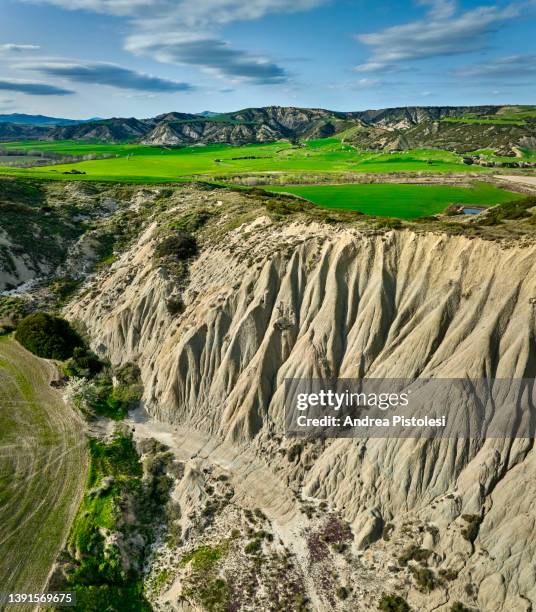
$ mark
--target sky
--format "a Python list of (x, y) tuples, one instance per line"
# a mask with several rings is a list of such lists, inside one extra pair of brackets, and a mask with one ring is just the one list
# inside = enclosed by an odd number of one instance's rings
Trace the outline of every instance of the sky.
[(248, 107), (275, 105), (325, 108), (344, 111), (413, 105), (536, 104), (536, 0), (252, 0), (0, 0), (0, 114), (17, 112), (77, 118), (102, 117), (151, 117), (164, 112), (226, 112)]

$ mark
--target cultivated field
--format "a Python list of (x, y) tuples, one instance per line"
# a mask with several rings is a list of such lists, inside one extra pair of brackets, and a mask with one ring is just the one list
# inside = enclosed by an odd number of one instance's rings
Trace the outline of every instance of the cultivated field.
[[(447, 151), (422, 149), (396, 153), (376, 153), (359, 151), (352, 146), (334, 138), (307, 141), (301, 145), (293, 145), (286, 141), (257, 145), (234, 146), (224, 145), (193, 146), (175, 149), (132, 144), (97, 144), (70, 142), (46, 142), (10, 143), (2, 146), (14, 150), (38, 151), (67, 156), (84, 156), (107, 155), (112, 157), (59, 165), (45, 166), (28, 169), (0, 168), (0, 174), (63, 180), (74, 180), (160, 182), (181, 180), (196, 176), (221, 177), (243, 173), (272, 172), (298, 173), (303, 172), (345, 172), (368, 173), (424, 172), (433, 173), (464, 172), (485, 172), (490, 170), (479, 166), (468, 166), (462, 163), (460, 155)], [(63, 174), (73, 170), (87, 173), (82, 175)]]
[(1, 591), (38, 592), (44, 589), (51, 567), (68, 534), (71, 523), (79, 504), (86, 477), (87, 445), (81, 420), (62, 400), (59, 393), (49, 385), (55, 369), (53, 365), (32, 355), (10, 338), (0, 337), (0, 581)]
[(449, 204), (478, 205), (487, 206), (522, 198), (522, 195), (504, 190), (480, 181), (474, 183), (473, 188), (455, 187), (444, 185), (378, 184), (310, 185), (268, 187), (272, 191), (291, 193), (303, 197), (320, 206), (324, 207), (358, 211), (366, 214), (411, 219), (441, 213)]

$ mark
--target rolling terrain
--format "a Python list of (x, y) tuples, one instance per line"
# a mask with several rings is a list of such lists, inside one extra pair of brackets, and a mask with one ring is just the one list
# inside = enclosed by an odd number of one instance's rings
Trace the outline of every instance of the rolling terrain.
[[(291, 376), (453, 376), (534, 377), (535, 218), (533, 200), (521, 199), (491, 207), (477, 220), (455, 214), (393, 223), (340, 209), (320, 207), (289, 195), (197, 183), (161, 186), (120, 184), (32, 182), (3, 178), (3, 201), (24, 203), (35, 227), (44, 227), (52, 211), (59, 227), (71, 220), (70, 249), (52, 251), (55, 265), (28, 267), (27, 276), (41, 279), (39, 286), (19, 289), (19, 299), (53, 305), (84, 329), (96, 354), (118, 367), (133, 362), (140, 368), (144, 406), (126, 419), (143, 451), (143, 469), (161, 470), (145, 449), (160, 448), (170, 466), (165, 476), (170, 498), (152, 518), (163, 537), (155, 541), (142, 574), (143, 595), (155, 610), (213, 609), (264, 610), (276, 602), (281, 609), (319, 612), (372, 610), (395, 594), (416, 610), (449, 612), (456, 603), (483, 610), (528, 610), (536, 600), (536, 583), (531, 572), (535, 545), (533, 535), (533, 452), (531, 440), (297, 440), (284, 436), (283, 381)], [(105, 531), (104, 550), (116, 550), (125, 566), (142, 555), (128, 495), (118, 515), (104, 511), (119, 492), (107, 497), (87, 493), (68, 548), (73, 558), (93, 515)], [(34, 260), (41, 246), (25, 239), (9, 252), (15, 263)], [(178, 254), (184, 231), (196, 247), (184, 258)], [(77, 273), (75, 285), (57, 302), (57, 287)], [(19, 227), (13, 223), (6, 230), (11, 245), (17, 242)], [(21, 350), (6, 339), (0, 346), (13, 348), (12, 362)], [(478, 184), (488, 201), (498, 191)], [(141, 466), (134, 477), (144, 490)], [(46, 393), (37, 381), (33, 393)]]
[[(25, 167), (0, 167), (0, 325), (16, 325), (21, 312), (50, 310), (71, 322), (91, 348), (70, 371), (64, 393), (81, 412), (73, 412), (49, 384), (56, 367), (29, 354), (8, 335), (0, 336), (0, 401), (4, 413), (0, 447), (0, 539), (6, 552), (0, 572), (10, 589), (40, 589), (67, 586), (79, 593), (81, 610), (118, 606), (142, 612), (289, 610), (296, 612), (353, 612), (357, 610), (529, 612), (536, 606), (534, 449), (532, 439), (295, 439), (285, 433), (284, 387), (287, 378), (535, 378), (536, 237), (534, 107), (399, 108), (355, 113), (273, 107), (218, 114), (169, 113), (152, 119), (117, 119), (58, 126), (8, 125), (25, 140), (3, 143), (5, 158), (20, 157)], [(140, 405), (118, 424), (127, 411), (92, 413), (88, 403), (103, 388), (108, 402), (126, 392), (117, 376), (130, 371)], [(448, 415), (466, 417), (467, 406), (452, 400)], [(85, 430), (91, 431), (88, 481)], [(464, 214), (464, 206), (482, 207), (478, 215)]]
[[(184, 536), (179, 545), (164, 545), (158, 552), (149, 581), (152, 600), (166, 610), (176, 609), (180, 601), (196, 606), (212, 576), (219, 576), (235, 594), (237, 563), (245, 573), (250, 562), (227, 537), (233, 528), (248, 541), (244, 511), (258, 508), (265, 517), (256, 528), (274, 536), (258, 545), (257, 555), (271, 568), (281, 540), (288, 551), (290, 576), (309, 603), (302, 609), (373, 610), (384, 592), (398, 593), (416, 610), (450, 610), (456, 601), (481, 610), (529, 610), (536, 597), (536, 585), (530, 572), (534, 547), (532, 499), (533, 450), (531, 440), (361, 440), (297, 441), (284, 437), (283, 388), (284, 378), (323, 376), (480, 376), (503, 377), (534, 376), (534, 237), (493, 239), (484, 227), (481, 236), (448, 235), (444, 229), (421, 226), (376, 232), (366, 224), (307, 219), (300, 213), (273, 217), (245, 194), (186, 187), (176, 192), (124, 254), (88, 284), (88, 292), (75, 297), (65, 311), (68, 318), (84, 320), (95, 348), (117, 363), (135, 359), (143, 372), (146, 410), (169, 427), (141, 423), (139, 435), (159, 435), (185, 463), (185, 473), (174, 494), (182, 509)], [(201, 251), (189, 264), (187, 277), (154, 252), (171, 224), (194, 218), (196, 210), (211, 215), (196, 234)], [(220, 475), (234, 485), (234, 495), (203, 530), (196, 528), (198, 512), (220, 503)], [(260, 563), (252, 578), (263, 588), (239, 591), (246, 605), (263, 609), (263, 595), (273, 584)], [(353, 547), (322, 545), (328, 521), (351, 526)], [(248, 455), (253, 453), (268, 488), (248, 496)], [(186, 565), (202, 551), (212, 559), (206, 566)], [(331, 599), (338, 585), (351, 589), (346, 599)], [(181, 300), (178, 314), (164, 305)], [(413, 554), (427, 558), (424, 564), (412, 559)], [(188, 588), (197, 579), (198, 595)], [(207, 567), (203, 579), (194, 568)], [(469, 533), (466, 528), (471, 520), (477, 526)]]
[[(485, 148), (497, 141), (497, 149), (513, 156), (513, 147), (534, 147), (536, 112), (533, 107), (524, 106), (518, 107), (491, 106), (473, 107), (408, 107), (352, 112), (341, 112), (318, 109), (270, 106), (263, 108), (251, 108), (229, 113), (202, 115), (172, 112), (148, 119), (116, 118), (48, 127), (0, 123), (0, 140), (11, 141), (36, 139), (56, 141), (63, 140), (119, 142), (127, 141), (169, 146), (218, 143), (245, 144), (271, 142), (283, 139), (294, 141), (329, 137), (342, 133), (351, 134), (347, 137), (370, 148), (410, 148), (438, 145), (458, 152)], [(482, 130), (482, 124), (487, 124), (488, 130)], [(480, 128), (470, 127), (475, 122)]]
[(393, 153), (362, 151), (335, 138), (306, 141), (298, 147), (286, 141), (257, 145), (231, 146), (224, 144), (172, 149), (142, 145), (83, 144), (68, 142), (42, 144), (33, 142), (10, 146), (9, 150), (20, 150), (30, 153), (41, 152), (45, 155), (72, 156), (82, 159), (90, 157), (88, 161), (73, 160), (67, 163), (46, 164), (28, 168), (0, 167), (0, 173), (13, 176), (68, 181), (74, 180), (85, 181), (166, 182), (191, 179), (226, 180), (235, 176), (251, 177), (250, 184), (255, 184), (255, 176), (260, 184), (268, 182), (263, 175), (278, 179), (278, 175), (287, 174), (300, 183), (302, 175), (331, 176), (336, 183), (337, 175), (424, 173), (443, 175), (449, 173), (490, 173), (496, 171), (476, 164), (466, 165), (458, 154), (443, 150), (417, 149)]
[(9, 337), (2, 336), (0, 340), (0, 544), (2, 551), (0, 562), (3, 592), (40, 592), (45, 589), (53, 564), (66, 539), (80, 500), (85, 481), (87, 461), (87, 444), (81, 419), (70, 406), (65, 405), (59, 392), (50, 387), (50, 381), (58, 377), (55, 366), (30, 354)]

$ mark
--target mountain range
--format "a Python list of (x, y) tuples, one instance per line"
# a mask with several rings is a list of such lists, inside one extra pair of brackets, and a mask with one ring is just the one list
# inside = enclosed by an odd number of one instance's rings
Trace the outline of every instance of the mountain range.
[(516, 147), (536, 148), (536, 116), (533, 107), (490, 106), (401, 107), (351, 112), (273, 106), (245, 109), (234, 112), (218, 114), (207, 111), (198, 114), (171, 112), (145, 119), (129, 118), (116, 118), (79, 121), (27, 115), (24, 122), (5, 121), (0, 115), (0, 140), (13, 141), (26, 139), (47, 140), (89, 140), (115, 143), (127, 141), (150, 145), (167, 146), (220, 143), (241, 144), (269, 142), (284, 139), (295, 141), (336, 136), (361, 148), (397, 150), (427, 146), (450, 149), (461, 152), (491, 147), (506, 155), (514, 155)]

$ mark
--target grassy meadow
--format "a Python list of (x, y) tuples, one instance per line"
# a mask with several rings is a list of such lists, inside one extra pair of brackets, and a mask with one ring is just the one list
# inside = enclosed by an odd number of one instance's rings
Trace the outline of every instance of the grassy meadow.
[(522, 198), (522, 195), (500, 189), (490, 184), (478, 181), (470, 188), (440, 185), (388, 184), (358, 184), (279, 186), (269, 188), (270, 191), (291, 193), (302, 197), (322, 207), (356, 211), (371, 215), (412, 219), (439, 213), (452, 204), (475, 205), (487, 206)]
[[(463, 165), (460, 155), (445, 151), (424, 149), (390, 154), (359, 151), (335, 138), (308, 141), (299, 146), (283, 141), (273, 143), (240, 146), (224, 145), (193, 146), (181, 148), (170, 148), (131, 144), (99, 144), (72, 142), (39, 142), (7, 143), (1, 146), (5, 149), (47, 153), (59, 156), (85, 156), (106, 155), (111, 157), (74, 163), (26, 168), (0, 167), (0, 174), (25, 177), (64, 180), (80, 180), (142, 182), (160, 182), (179, 181), (195, 177), (221, 177), (249, 173), (281, 172), (298, 174), (304, 172), (339, 173), (343, 172), (370, 173), (424, 172), (435, 173), (464, 172), (486, 172), (485, 168)], [(63, 174), (73, 170), (86, 173), (81, 175)]]
[(9, 336), (0, 336), (0, 545), (1, 549), (0, 568), (4, 591), (23, 592), (41, 592), (45, 587), (50, 569), (66, 538), (79, 501), (86, 474), (87, 446), (80, 420), (49, 383), (54, 369), (50, 362), (39, 359), (25, 350)]

